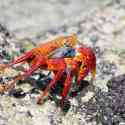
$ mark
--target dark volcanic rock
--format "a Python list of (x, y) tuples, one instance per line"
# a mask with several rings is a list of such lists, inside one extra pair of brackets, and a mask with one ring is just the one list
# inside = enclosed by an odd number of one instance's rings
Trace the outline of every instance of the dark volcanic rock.
[[(94, 99), (94, 101), (88, 103), (86, 107), (88, 112), (91, 114), (91, 117), (95, 118), (98, 123), (102, 123), (104, 125), (118, 125), (124, 123), (125, 123), (125, 74), (118, 76), (111, 79), (107, 84), (108, 88), (108, 92), (96, 91), (96, 95)], [(93, 115), (95, 111), (95, 114), (97, 115), (93, 116)], [(93, 110), (91, 109), (94, 109), (94, 112)]]
[(17, 98), (21, 98), (25, 97), (26, 93), (24, 92), (23, 91), (20, 87), (19, 89), (12, 89), (9, 94)]

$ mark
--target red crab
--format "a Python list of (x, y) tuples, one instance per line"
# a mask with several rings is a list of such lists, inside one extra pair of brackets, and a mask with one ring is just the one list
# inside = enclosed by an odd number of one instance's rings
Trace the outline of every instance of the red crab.
[(71, 87), (72, 83), (72, 79), (75, 75), (77, 77), (77, 81), (76, 82), (79, 87), (81, 81), (87, 76), (89, 72), (92, 74), (92, 79), (96, 78), (95, 77), (96, 71), (96, 58), (94, 53), (90, 47), (86, 47), (85, 45), (81, 45), (77, 48), (72, 48), (73, 51), (75, 51), (73, 55), (68, 53), (70, 55), (64, 55), (68, 57), (60, 58), (55, 58), (47, 60), (47, 64), (46, 66), (41, 67), (44, 69), (45, 67), (45, 70), (47, 65), (47, 68), (48, 69), (54, 73), (54, 78), (49, 84), (44, 91), (38, 98), (38, 101), (36, 102), (41, 103), (43, 101), (44, 97), (46, 97), (47, 96), (49, 91), (52, 87), (56, 85), (57, 81), (60, 80), (64, 73), (66, 73), (66, 78), (64, 83), (64, 87), (62, 93), (61, 92), (62, 101), (62, 105)]
[[(18, 76), (14, 79), (5, 84), (1, 85), (0, 86), (0, 92), (3, 92), (13, 88), (18, 80), (23, 80), (30, 76), (35, 71), (38, 69), (47, 70), (51, 71), (54, 75), (53, 79), (50, 82), (46, 88), (41, 94), (38, 98), (37, 103), (42, 103), (45, 96), (46, 97), (47, 96), (50, 89), (54, 86), (55, 86), (58, 81), (64, 74), (65, 72), (66, 74), (66, 78), (64, 83), (64, 87), (61, 94), (62, 99), (62, 103), (63, 102), (67, 95), (70, 89), (72, 83), (72, 79), (75, 75), (77, 78), (77, 79), (76, 83), (79, 85), (81, 80), (85, 78), (88, 74), (89, 72), (92, 73), (92, 78), (96, 77), (95, 76), (96, 68), (96, 58), (94, 53), (92, 49), (81, 44), (77, 47), (73, 47), (73, 45), (73, 44), (68, 44), (68, 47), (59, 48), (52, 50), (54, 51), (49, 51), (51, 56), (48, 56), (49, 54), (47, 50), (44, 47), (43, 50), (42, 50), (42, 46), (34, 49), (29, 52), (28, 51), (25, 55), (18, 58), (11, 63), (7, 65), (1, 65), (1, 69), (5, 68), (6, 67), (10, 67), (14, 64), (16, 64), (22, 62), (30, 62), (31, 66), (31, 68), (23, 74)], [(71, 39), (65, 39), (67, 40), (65, 41), (69, 40), (70, 42), (71, 43), (76, 42), (76, 39), (72, 39), (74, 41), (70, 41), (73, 36), (71, 37), (67, 37)], [(58, 53), (61, 52), (58, 56), (57, 52)], [(69, 47), (69, 45), (72, 45), (72, 46)], [(41, 52), (45, 52), (44, 54)], [(46, 50), (44, 51), (43, 51), (44, 49)], [(42, 44), (45, 45), (47, 44)]]

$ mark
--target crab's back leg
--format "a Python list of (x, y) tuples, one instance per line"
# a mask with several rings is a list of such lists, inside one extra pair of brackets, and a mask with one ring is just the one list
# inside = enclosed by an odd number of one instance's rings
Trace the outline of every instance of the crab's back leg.
[[(46, 64), (46, 59), (45, 58), (41, 56), (38, 56), (34, 58), (34, 61), (29, 69), (22, 75), (22, 79), (25, 79), (31, 75), (32, 75), (32, 73), (38, 69), (39, 68), (41, 68), (39, 67)], [(35, 62), (35, 63), (34, 64), (34, 62)]]
[(28, 51), (30, 52), (27, 52), (23, 55), (18, 57), (18, 58), (13, 60), (13, 61), (8, 64), (0, 64), (0, 70), (3, 71), (4, 71), (5, 68), (8, 68), (14, 65), (15, 64), (20, 63), (26, 61), (27, 61), (27, 59), (33, 56), (33, 52), (32, 51)]
[(18, 80), (24, 80), (31, 75), (32, 75), (32, 73), (38, 69), (39, 67), (40, 69), (40, 66), (45, 64), (45, 59), (44, 59), (41, 57), (42, 58), (38, 57), (37, 58), (37, 62), (36, 63), (31, 65), (31, 68), (27, 70), (24, 74), (18, 76), (14, 79), (10, 81), (6, 84), (4, 85), (0, 85), (0, 92), (3, 92), (8, 90), (9, 89), (13, 88)]
[(14, 60), (7, 65), (11, 66), (18, 63), (25, 61), (27, 61), (27, 59), (31, 58), (33, 56), (33, 52), (31, 51), (27, 52), (23, 55), (18, 57), (16, 57), (18, 58)]

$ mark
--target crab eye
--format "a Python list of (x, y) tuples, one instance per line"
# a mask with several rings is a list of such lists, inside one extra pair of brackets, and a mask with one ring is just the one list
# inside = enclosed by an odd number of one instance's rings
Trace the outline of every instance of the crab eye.
[(67, 40), (65, 40), (64, 43), (64, 47), (70, 47), (71, 46), (69, 41)]
[(76, 57), (77, 61), (81, 61), (81, 54), (80, 53), (76, 53)]
[(65, 41), (64, 43), (64, 47), (67, 47), (67, 43)]

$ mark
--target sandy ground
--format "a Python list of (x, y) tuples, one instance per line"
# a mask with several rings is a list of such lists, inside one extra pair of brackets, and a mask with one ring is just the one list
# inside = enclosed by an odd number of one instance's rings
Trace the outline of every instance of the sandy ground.
[(81, 15), (85, 15), (97, 8), (100, 7), (101, 7), (111, 0), (108, 0), (64, 0), (0, 0), (0, 22), (8, 27), (8, 29), (16, 33), (17, 35), (17, 37), (20, 38), (28, 36), (32, 36), (35, 35), (40, 32), (46, 30), (53, 28), (58, 27), (65, 23), (67, 20), (71, 19), (73, 20)]

